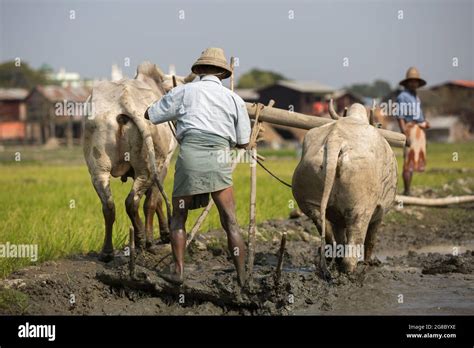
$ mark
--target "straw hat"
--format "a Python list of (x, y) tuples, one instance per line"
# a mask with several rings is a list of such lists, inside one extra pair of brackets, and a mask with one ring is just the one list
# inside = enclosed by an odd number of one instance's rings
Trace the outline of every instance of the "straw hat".
[(218, 75), (221, 79), (225, 79), (231, 76), (232, 72), (230, 67), (227, 62), (223, 49), (211, 47), (203, 51), (201, 55), (193, 65), (191, 69), (194, 74), (201, 75), (206, 73), (206, 67), (212, 66), (213, 67), (217, 67), (221, 72), (211, 74)]
[(420, 77), (419, 71), (414, 67), (410, 67), (407, 71), (406, 74), (406, 78), (399, 83), (401, 85), (405, 87), (406, 87), (407, 82), (410, 80), (415, 80), (419, 81), (419, 87), (426, 85), (426, 81)]

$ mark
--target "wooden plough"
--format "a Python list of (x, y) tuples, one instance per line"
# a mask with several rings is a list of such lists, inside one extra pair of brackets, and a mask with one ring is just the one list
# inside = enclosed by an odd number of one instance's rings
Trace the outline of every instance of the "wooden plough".
[[(249, 149), (251, 165), (250, 172), (250, 210), (248, 234), (248, 253), (247, 266), (250, 282), (252, 277), (256, 241), (255, 237), (256, 231), (256, 192), (257, 188), (256, 159), (262, 159), (257, 153), (257, 138), (262, 122), (266, 122), (277, 125), (309, 130), (309, 129), (326, 125), (336, 121), (332, 119), (308, 115), (273, 107), (273, 99), (267, 106), (260, 103), (245, 103), (250, 119), (254, 120)], [(154, 293), (173, 293), (172, 286), (159, 278), (147, 274), (144, 280), (141, 276), (136, 277), (136, 273), (143, 275), (145, 270), (136, 271), (134, 245), (130, 245), (131, 252), (130, 269), (128, 281), (125, 274), (118, 278), (108, 274), (102, 274), (101, 278), (108, 283), (123, 282), (134, 289), (141, 286), (152, 288)], [(380, 133), (392, 147), (404, 147), (406, 142), (405, 134), (377, 128)], [(214, 203), (211, 199), (208, 205), (201, 213), (190, 232), (186, 245), (188, 248), (210, 211)], [(279, 261), (274, 277), (276, 286), (280, 281), (286, 239), (284, 234), (278, 254)], [(420, 201), (411, 197), (396, 197), (407, 204), (418, 204)], [(233, 164), (233, 170), (237, 166), (244, 151), (239, 150)], [(429, 201), (429, 205), (449, 204), (450, 200)], [(208, 298), (209, 294), (199, 295), (200, 290), (194, 289), (194, 294), (203, 299)], [(232, 73), (231, 78), (231, 88), (233, 91), (234, 81)], [(233, 71), (233, 57), (230, 64)], [(167, 254), (161, 261), (171, 255)]]

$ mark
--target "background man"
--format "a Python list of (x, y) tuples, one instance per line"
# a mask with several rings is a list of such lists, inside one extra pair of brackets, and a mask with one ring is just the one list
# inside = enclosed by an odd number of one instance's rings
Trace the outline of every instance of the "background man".
[(404, 183), (404, 195), (410, 195), (410, 187), (413, 174), (414, 171), (423, 172), (426, 164), (426, 141), (424, 129), (429, 128), (429, 124), (425, 119), (421, 107), (420, 99), (417, 95), (416, 90), (426, 84), (426, 81), (421, 78), (418, 70), (414, 67), (410, 67), (406, 73), (406, 78), (399, 83), (405, 88), (397, 97), (398, 111), (398, 121), (401, 131), (407, 136), (407, 146), (404, 151), (403, 179)]
[(155, 124), (176, 120), (176, 133), (180, 148), (175, 170), (173, 194), (173, 213), (171, 227), (171, 244), (175, 263), (173, 272), (159, 274), (165, 279), (178, 285), (184, 282), (184, 256), (186, 241), (185, 223), (189, 209), (194, 209), (207, 205), (210, 193), (218, 209), (222, 226), (227, 234), (229, 250), (231, 254), (237, 271), (238, 281), (241, 286), (245, 283), (245, 255), (244, 244), (235, 215), (235, 203), (233, 195), (231, 161), (222, 160), (228, 158), (222, 154), (233, 146), (244, 148), (248, 145), (250, 138), (250, 122), (245, 103), (238, 95), (222, 85), (222, 80), (231, 76), (232, 72), (221, 48), (207, 48), (193, 65), (191, 70), (201, 77), (199, 81), (178, 86), (148, 108), (145, 117)]

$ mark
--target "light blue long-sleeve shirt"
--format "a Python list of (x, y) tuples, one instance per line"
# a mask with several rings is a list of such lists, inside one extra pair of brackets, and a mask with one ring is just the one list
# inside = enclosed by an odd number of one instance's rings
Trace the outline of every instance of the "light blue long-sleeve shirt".
[(182, 139), (188, 131), (195, 130), (219, 135), (227, 139), (233, 144), (245, 144), (249, 143), (251, 130), (250, 122), (245, 103), (238, 95), (222, 85), (220, 79), (212, 75), (206, 75), (198, 81), (178, 86), (174, 88), (159, 100), (151, 105), (148, 111), (150, 121), (155, 124), (176, 120), (176, 133), (178, 140)]
[(399, 118), (403, 118), (407, 122), (414, 122), (421, 123), (425, 121), (424, 116), (422, 111), (419, 97), (413, 94), (406, 90), (404, 90), (398, 95), (396, 100), (398, 104), (398, 112), (395, 116)]

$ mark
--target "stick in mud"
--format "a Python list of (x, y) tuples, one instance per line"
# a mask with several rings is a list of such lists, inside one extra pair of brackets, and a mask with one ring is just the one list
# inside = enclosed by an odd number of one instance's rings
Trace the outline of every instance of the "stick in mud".
[[(248, 257), (248, 272), (247, 276), (249, 281), (252, 279), (254, 262), (255, 249), (256, 237), (255, 239), (256, 231), (256, 193), (257, 185), (256, 168), (256, 160), (255, 160), (257, 152), (255, 147), (250, 150), (252, 155), (251, 162), (252, 160), (251, 171), (251, 181), (250, 206), (249, 229), (248, 246), (249, 250)], [(253, 127), (257, 127), (256, 123)]]
[(134, 235), (134, 231), (133, 227), (130, 227), (129, 232), (129, 254), (130, 252), (129, 266), (130, 278), (134, 279), (135, 277), (135, 248)]
[(287, 232), (284, 232), (282, 236), (279, 252), (278, 259), (278, 261), (275, 276), (275, 284), (278, 288), (280, 282), (281, 274), (282, 270), (284, 253), (286, 244)]

